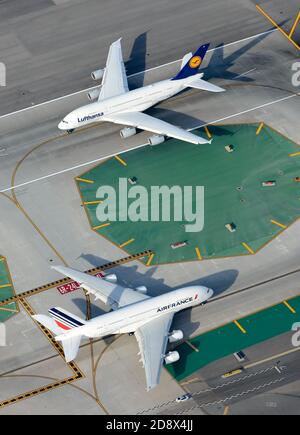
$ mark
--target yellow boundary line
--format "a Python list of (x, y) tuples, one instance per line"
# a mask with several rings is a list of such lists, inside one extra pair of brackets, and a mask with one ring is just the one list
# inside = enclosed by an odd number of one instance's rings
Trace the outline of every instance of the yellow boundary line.
[(117, 155), (114, 156), (116, 160), (120, 162), (123, 166), (127, 166), (127, 164), (122, 158)]
[(199, 248), (197, 246), (195, 249), (197, 256), (199, 260), (202, 260), (202, 256)]
[[(260, 13), (264, 15), (282, 34), (299, 50), (300, 50), (300, 47), (289, 35), (275, 22), (273, 18), (268, 15), (259, 5), (256, 5), (256, 7)], [(296, 21), (294, 24), (296, 29), (296, 25), (297, 25), (299, 20), (298, 18), (300, 14), (300, 12), (297, 18), (296, 17)]]
[(10, 287), (12, 287), (12, 284), (11, 283), (9, 284), (0, 285), (0, 289)]
[(300, 155), (300, 152), (295, 152), (297, 153), (289, 154), (289, 157), (294, 157)]
[(287, 229), (287, 226), (278, 222), (278, 221), (273, 220), (269, 221), (273, 224), (278, 226), (283, 229)]
[(257, 135), (259, 135), (262, 130), (264, 126), (264, 122), (261, 122), (261, 123), (257, 129), (256, 134)]
[(104, 223), (98, 226), (92, 228), (95, 230), (97, 230), (104, 227), (110, 226), (112, 224), (109, 222), (105, 223)]
[(205, 131), (209, 139), (213, 138), (212, 137), (212, 135), (209, 130), (207, 126), (205, 126)]
[(82, 203), (85, 205), (91, 205), (103, 203), (103, 201), (101, 200), (96, 200), (98, 201), (92, 201)]
[(228, 415), (229, 413), (229, 406), (225, 406), (224, 410), (223, 415)]
[(237, 320), (234, 320), (234, 324), (240, 329), (243, 334), (247, 334), (246, 330), (245, 330)]
[(248, 243), (247, 245), (244, 241), (242, 244), (248, 251), (249, 252), (252, 254), (256, 254), (255, 253), (248, 245)]
[(129, 240), (125, 242), (118, 246), (121, 248), (126, 246), (134, 242), (135, 239), (133, 238), (131, 239), (129, 239)]
[(92, 180), (85, 179), (78, 177), (76, 177), (77, 182), (78, 181), (87, 183), (94, 184), (94, 181)]
[(283, 301), (283, 304), (294, 314), (296, 314), (296, 310), (286, 301)]
[(155, 254), (153, 252), (149, 257), (148, 262), (147, 260), (146, 266), (150, 266)]

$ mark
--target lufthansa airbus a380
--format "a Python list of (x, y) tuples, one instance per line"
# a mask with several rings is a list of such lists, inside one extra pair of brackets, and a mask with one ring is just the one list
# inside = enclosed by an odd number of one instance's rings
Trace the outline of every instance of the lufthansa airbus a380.
[(97, 70), (92, 73), (92, 78), (96, 80), (102, 79), (102, 85), (100, 89), (94, 89), (88, 93), (89, 99), (98, 101), (76, 109), (67, 115), (58, 125), (59, 129), (68, 131), (70, 133), (76, 128), (100, 121), (106, 121), (127, 126), (120, 131), (121, 138), (127, 138), (136, 134), (138, 129), (156, 133), (147, 140), (150, 145), (154, 145), (164, 142), (166, 136), (196, 144), (203, 144), (211, 142), (190, 132), (144, 113), (144, 111), (160, 102), (177, 94), (187, 88), (193, 88), (213, 92), (224, 92), (222, 88), (202, 80), (204, 73), (199, 73), (199, 69), (208, 50), (209, 44), (202, 45), (194, 54), (189, 53), (183, 57), (180, 71), (175, 77), (129, 91), (127, 79), (121, 49), (121, 38), (110, 46), (105, 70)]
[(135, 335), (140, 349), (141, 361), (145, 369), (146, 376), (147, 390), (154, 388), (159, 382), (162, 365), (177, 362), (180, 357), (177, 351), (167, 352), (167, 344), (183, 340), (183, 332), (179, 330), (170, 331), (174, 314), (178, 311), (204, 303), (213, 296), (213, 289), (201, 286), (189, 286), (155, 297), (148, 296), (146, 287), (139, 287), (135, 290), (123, 287), (117, 283), (117, 276), (108, 274), (104, 279), (89, 275), (64, 266), (52, 267), (62, 274), (75, 280), (81, 287), (107, 305), (112, 311), (88, 321), (82, 319), (59, 307), (52, 308), (48, 311), (52, 317), (44, 315), (34, 315), (33, 318), (54, 333), (57, 341), (61, 342), (67, 362), (72, 361), (77, 355), (82, 337), (93, 338), (103, 337), (114, 334), (128, 333)]

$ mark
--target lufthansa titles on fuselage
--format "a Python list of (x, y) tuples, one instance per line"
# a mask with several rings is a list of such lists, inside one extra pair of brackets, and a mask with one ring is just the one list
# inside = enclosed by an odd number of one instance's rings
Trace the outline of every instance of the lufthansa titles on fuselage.
[(83, 117), (79, 118), (78, 119), (78, 123), (89, 121), (89, 120), (93, 120), (100, 117), (104, 115), (104, 113), (103, 112), (99, 112), (101, 113), (97, 113), (92, 115), (87, 115)]

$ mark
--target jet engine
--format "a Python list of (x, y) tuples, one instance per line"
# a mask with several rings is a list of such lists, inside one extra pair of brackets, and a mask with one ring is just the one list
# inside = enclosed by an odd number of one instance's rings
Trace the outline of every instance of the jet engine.
[(96, 81), (102, 79), (104, 74), (104, 69), (100, 69), (98, 70), (97, 70), (91, 73), (91, 75), (92, 79)]
[(166, 354), (164, 359), (166, 364), (171, 364), (177, 362), (180, 358), (180, 356), (178, 352), (176, 351), (172, 351), (167, 354)]
[(109, 282), (113, 283), (117, 283), (117, 278), (116, 274), (109, 274), (105, 276), (104, 279)]
[(98, 88), (92, 90), (87, 93), (88, 99), (91, 101), (98, 99), (101, 90)]
[(148, 138), (148, 144), (152, 146), (157, 145), (164, 142), (165, 141), (165, 137), (162, 135), (154, 135)]
[(136, 134), (137, 132), (136, 128), (132, 127), (127, 127), (123, 128), (120, 132), (120, 135), (122, 139), (128, 138)]
[(134, 289), (140, 293), (145, 294), (146, 294), (148, 290), (146, 286), (139, 286)]
[(180, 330), (173, 330), (169, 335), (169, 341), (170, 343), (174, 343), (183, 339), (183, 332)]

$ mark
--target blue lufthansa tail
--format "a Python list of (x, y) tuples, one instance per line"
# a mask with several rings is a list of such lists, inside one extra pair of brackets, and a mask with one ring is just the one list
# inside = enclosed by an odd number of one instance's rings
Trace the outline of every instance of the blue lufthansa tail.
[(204, 45), (200, 46), (190, 59), (184, 66), (180, 71), (172, 80), (177, 80), (184, 79), (186, 78), (197, 74), (200, 67), (206, 54), (210, 44), (209, 43)]

